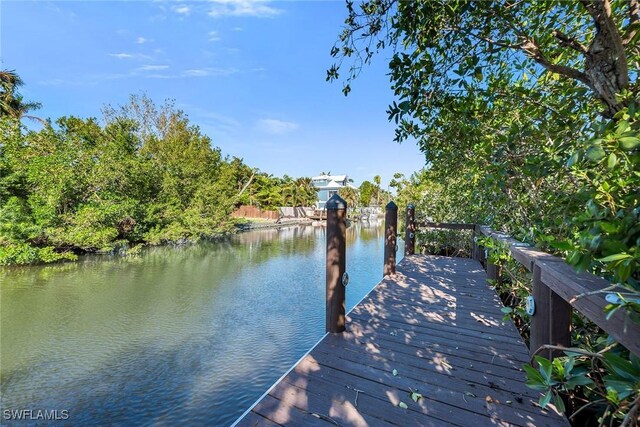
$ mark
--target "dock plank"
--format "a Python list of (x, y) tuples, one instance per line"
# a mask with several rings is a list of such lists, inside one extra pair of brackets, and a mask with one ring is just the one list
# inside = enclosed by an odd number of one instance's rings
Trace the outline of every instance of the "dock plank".
[[(329, 334), (255, 404), (235, 425), (313, 425), (368, 426), (412, 425), (437, 426), (447, 425), (568, 426), (568, 421), (551, 407), (544, 411), (535, 404), (540, 395), (526, 386), (521, 366), (528, 361), (528, 351), (512, 322), (503, 322), (502, 304), (493, 290), (487, 285), (485, 272), (477, 261), (460, 258), (414, 255), (405, 258), (397, 267), (397, 274), (382, 281), (347, 316), (347, 331), (341, 334)], [(417, 391), (424, 397), (415, 402), (411, 399), (411, 391)], [(398, 406), (401, 401), (408, 406), (405, 410)]]

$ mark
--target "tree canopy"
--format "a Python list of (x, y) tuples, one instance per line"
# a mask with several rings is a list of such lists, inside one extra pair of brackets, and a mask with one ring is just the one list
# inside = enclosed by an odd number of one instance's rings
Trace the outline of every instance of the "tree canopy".
[[(378, 52), (390, 55), (389, 74), (395, 97), (388, 109), (389, 119), (396, 123), (396, 141), (414, 138), (425, 155), (425, 169), (409, 177), (397, 175), (391, 184), (398, 192), (398, 204), (417, 203), (417, 211), (437, 221), (461, 221), (486, 224), (561, 255), (577, 269), (591, 271), (627, 288), (629, 301), (638, 301), (640, 286), (640, 88), (637, 81), (640, 62), (640, 4), (639, 0), (511, 1), (432, 0), (424, 1), (373, 0), (356, 3), (348, 1), (344, 28), (330, 54), (338, 60), (327, 72), (327, 80), (342, 80), (344, 94), (348, 94), (355, 79)], [(606, 403), (599, 409), (602, 422), (631, 420), (640, 409), (637, 392), (625, 392), (632, 382), (608, 383), (607, 368), (592, 360), (581, 365), (601, 366), (602, 371), (592, 370), (580, 397)], [(605, 339), (594, 328), (573, 337), (592, 351), (608, 351)], [(610, 306), (609, 311), (623, 307), (640, 320), (640, 306), (632, 302)], [(569, 392), (570, 387), (562, 381), (546, 388), (548, 396)], [(528, 291), (515, 283), (512, 288), (502, 290), (521, 302)], [(635, 357), (617, 347), (611, 357), (624, 357), (628, 366), (639, 366)]]
[[(25, 102), (17, 89), (25, 83), (16, 72), (11, 70), (0, 70), (0, 117), (9, 117), (19, 119), (26, 115), (28, 111), (39, 108), (41, 104), (32, 102)], [(26, 116), (39, 120), (36, 116)]]
[(62, 117), (39, 131), (26, 130), (15, 116), (0, 117), (0, 264), (24, 264), (75, 258), (76, 253), (126, 251), (137, 245), (187, 241), (217, 235), (234, 229), (230, 214), (240, 204), (252, 204), (268, 210), (283, 205), (299, 206), (312, 204), (317, 199), (310, 178), (278, 178), (250, 167), (238, 158), (226, 158), (198, 128), (190, 123), (187, 116), (170, 102), (157, 106), (146, 96), (132, 96), (128, 104), (118, 107), (105, 106), (102, 123), (93, 118)]

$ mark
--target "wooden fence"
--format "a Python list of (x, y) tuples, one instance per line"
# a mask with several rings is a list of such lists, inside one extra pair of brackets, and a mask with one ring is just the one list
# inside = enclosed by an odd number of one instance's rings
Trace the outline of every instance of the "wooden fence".
[(280, 217), (280, 213), (277, 211), (269, 211), (263, 210), (255, 206), (242, 205), (231, 214), (232, 217), (241, 218), (250, 218), (269, 219), (276, 220)]

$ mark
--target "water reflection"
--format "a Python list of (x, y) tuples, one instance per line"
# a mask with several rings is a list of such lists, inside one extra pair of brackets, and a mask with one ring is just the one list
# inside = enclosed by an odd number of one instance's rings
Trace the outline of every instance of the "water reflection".
[[(152, 248), (136, 259), (85, 257), (80, 263), (1, 270), (0, 378), (3, 409), (67, 409), (74, 425), (125, 423), (148, 424), (229, 424), (321, 336), (324, 329), (324, 285), (325, 230), (321, 227), (291, 227), (278, 230), (262, 230), (240, 234), (228, 240), (175, 248)], [(383, 229), (357, 224), (347, 230), (347, 268), (351, 277), (347, 295), (348, 309), (379, 281), (382, 269)]]

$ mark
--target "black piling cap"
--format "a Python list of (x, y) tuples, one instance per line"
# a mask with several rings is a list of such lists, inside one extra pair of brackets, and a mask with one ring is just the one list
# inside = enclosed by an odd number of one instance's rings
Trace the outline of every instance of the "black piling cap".
[(386, 210), (397, 210), (398, 208), (398, 206), (392, 201), (390, 201), (385, 207)]
[(336, 210), (347, 209), (347, 204), (345, 200), (340, 197), (336, 192), (330, 199), (326, 202), (325, 207), (327, 210)]

